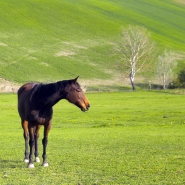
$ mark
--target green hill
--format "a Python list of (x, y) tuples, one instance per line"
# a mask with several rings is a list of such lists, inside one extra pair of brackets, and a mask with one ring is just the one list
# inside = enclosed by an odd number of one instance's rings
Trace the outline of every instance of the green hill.
[(23, 83), (29, 81), (52, 81), (71, 78), (78, 76), (84, 80), (99, 80), (103, 83), (104, 80), (117, 80), (118, 76), (117, 68), (115, 64), (116, 60), (113, 56), (113, 50), (112, 43), (117, 40), (122, 27), (129, 24), (144, 26), (151, 32), (152, 37), (161, 49), (166, 47), (178, 50), (185, 51), (185, 39), (184, 35), (185, 29), (185, 5), (170, 0), (139, 0), (135, 1), (131, 0), (125, 0), (121, 1), (117, 0), (104, 0), (100, 1), (96, 0), (91, 1), (85, 0), (28, 0), (21, 0), (17, 1), (13, 0), (0, 0), (0, 77), (19, 83)]

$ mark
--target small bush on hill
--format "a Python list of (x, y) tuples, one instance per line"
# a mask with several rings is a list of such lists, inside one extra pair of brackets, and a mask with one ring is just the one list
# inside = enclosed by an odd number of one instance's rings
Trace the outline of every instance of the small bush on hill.
[(185, 88), (185, 68), (179, 72), (177, 76), (177, 78), (175, 78), (170, 84), (169, 82), (169, 87), (170, 89), (179, 88)]

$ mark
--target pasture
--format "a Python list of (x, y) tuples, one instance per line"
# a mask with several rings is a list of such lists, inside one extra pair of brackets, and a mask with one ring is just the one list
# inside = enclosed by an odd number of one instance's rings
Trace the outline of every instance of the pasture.
[[(133, 185), (144, 184), (154, 184), (158, 185), (177, 184), (185, 184), (185, 122), (184, 95), (176, 94), (169, 92), (144, 91), (142, 92), (99, 93), (86, 94), (90, 101), (91, 107), (88, 112), (83, 113), (78, 108), (64, 100), (60, 101), (54, 108), (54, 112), (53, 125), (49, 135), (48, 149), (47, 150), (49, 167), (43, 168), (41, 164), (35, 164), (35, 169), (27, 169), (23, 161), (24, 143), (22, 130), (19, 117), (17, 111), (17, 98), (15, 94), (0, 94), (0, 162), (0, 184), (19, 184), (23, 185), (34, 184), (40, 185), (73, 184), (91, 185), (92, 184), (116, 184), (129, 184)], [(41, 140), (43, 136), (42, 129), (39, 141), (40, 147), (40, 158), (42, 154)]]

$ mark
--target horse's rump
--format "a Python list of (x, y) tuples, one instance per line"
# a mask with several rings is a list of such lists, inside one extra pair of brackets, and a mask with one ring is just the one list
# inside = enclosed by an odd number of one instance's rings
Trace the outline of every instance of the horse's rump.
[(18, 89), (18, 99), (19, 99), (21, 95), (25, 90), (29, 91), (29, 90), (33, 89), (33, 87), (37, 84), (35, 83), (28, 83), (26, 84), (25, 84)]

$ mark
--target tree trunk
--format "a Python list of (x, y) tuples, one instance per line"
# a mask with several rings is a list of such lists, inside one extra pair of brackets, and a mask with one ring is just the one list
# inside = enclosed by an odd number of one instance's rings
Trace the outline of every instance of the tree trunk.
[(133, 91), (137, 90), (136, 89), (134, 82), (134, 77), (132, 73), (129, 74), (131, 75), (129, 75), (132, 87)]
[(165, 72), (163, 75), (163, 88), (165, 91), (166, 87), (166, 83)]

